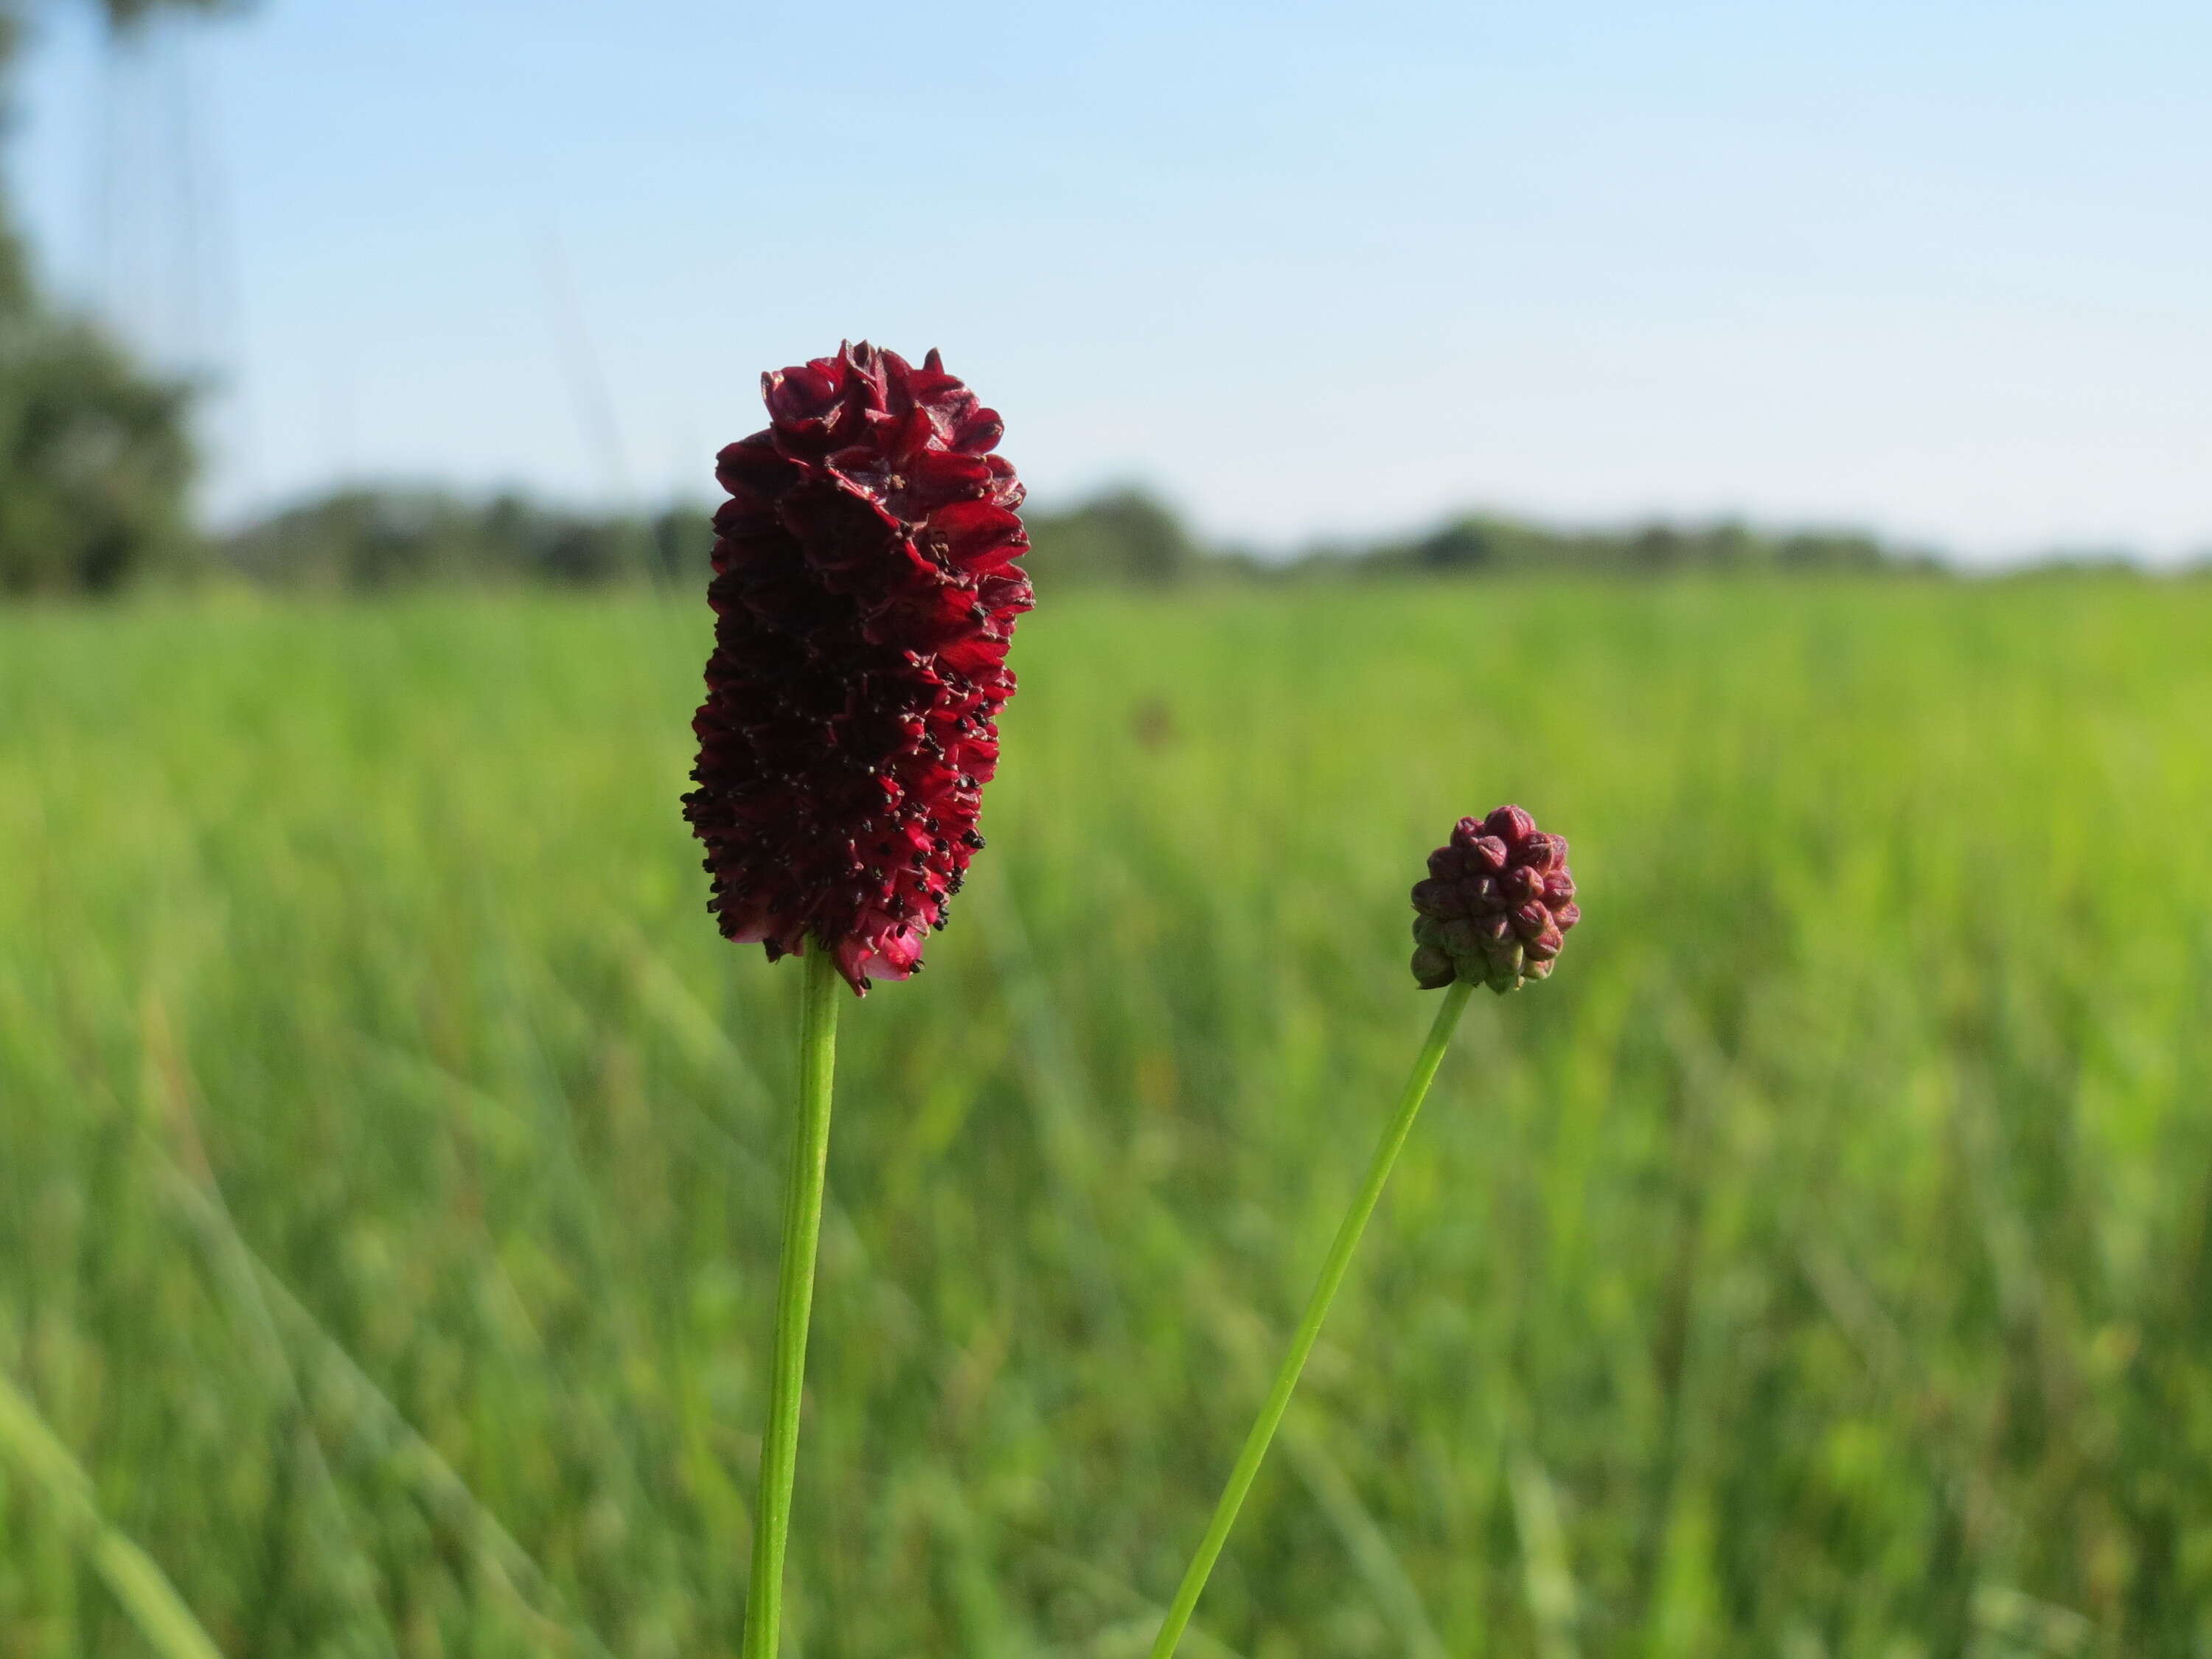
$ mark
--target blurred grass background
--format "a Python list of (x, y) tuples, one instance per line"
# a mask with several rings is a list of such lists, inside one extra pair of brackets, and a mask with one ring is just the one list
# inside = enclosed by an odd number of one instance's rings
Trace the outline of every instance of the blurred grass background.
[[(1637, 586), (1547, 582), (1069, 598), (1025, 623), (986, 852), (921, 979), (848, 1006), (794, 1542), (787, 1650), (823, 1659), (1141, 1653), (1431, 1009), (1407, 974), (1407, 889), (1455, 814), (1516, 799), (1571, 838), (1587, 915), (1553, 983), (1473, 1011), (1185, 1649), (1195, 1656), (2197, 1656), (2212, 1644), (2212, 587), (2077, 578), (1968, 585), (1814, 580)], [(0, 615), (0, 1367), (87, 1474), (106, 1523), (152, 1555), (227, 1654), (708, 1656), (736, 1649), (770, 1310), (794, 974), (718, 940), (678, 806), (708, 618), (688, 603), (543, 594), (329, 605), (244, 599)], [(0, 1449), (0, 1655), (143, 1652), (74, 1520), (18, 1443)]]

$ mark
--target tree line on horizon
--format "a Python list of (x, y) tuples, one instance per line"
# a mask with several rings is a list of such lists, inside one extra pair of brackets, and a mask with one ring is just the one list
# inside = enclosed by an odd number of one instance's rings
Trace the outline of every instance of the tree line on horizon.
[[(1035, 581), (1047, 590), (1091, 585), (1140, 589), (1190, 585), (1583, 573), (1596, 575), (1867, 574), (1931, 576), (1956, 568), (1936, 554), (1850, 529), (1767, 529), (1728, 520), (1690, 524), (1656, 520), (1613, 527), (1564, 527), (1491, 512), (1461, 513), (1416, 532), (1318, 544), (1285, 557), (1210, 544), (1165, 502), (1143, 489), (1121, 486), (1068, 507), (1027, 511), (1032, 549), (1025, 562)], [(555, 507), (512, 491), (474, 498), (437, 489), (349, 488), (332, 490), (265, 515), (206, 545), (200, 568), (261, 584), (331, 592), (379, 592), (427, 584), (477, 586), (537, 582), (585, 586), (643, 579), (685, 585), (705, 580), (713, 543), (710, 507), (696, 502), (627, 515)], [(2134, 568), (2118, 555), (2045, 560), (2037, 568)]]
[[(339, 487), (268, 513), (225, 533), (195, 536), (167, 524), (161, 541), (115, 564), (12, 568), (27, 541), (7, 535), (9, 505), (0, 499), (0, 595), (41, 592), (106, 592), (142, 574), (178, 582), (211, 580), (325, 593), (380, 593), (426, 586), (607, 586), (636, 581), (690, 586), (705, 581), (712, 549), (711, 507), (695, 501), (642, 513), (599, 512), (553, 505), (512, 490), (479, 497), (436, 487)], [(1209, 544), (1166, 503), (1139, 488), (1121, 486), (1070, 507), (1026, 513), (1033, 549), (1025, 561), (1036, 582), (1048, 590), (1090, 586), (1142, 589), (1209, 584), (1492, 577), (1547, 573), (1639, 578), (1698, 572), (1726, 575), (1845, 574), (1936, 576), (1957, 568), (1936, 554), (1847, 529), (1763, 529), (1732, 520), (1571, 528), (1484, 511), (1456, 514), (1416, 532), (1318, 544), (1285, 557)], [(2035, 568), (2136, 569), (2118, 555), (2044, 560)]]

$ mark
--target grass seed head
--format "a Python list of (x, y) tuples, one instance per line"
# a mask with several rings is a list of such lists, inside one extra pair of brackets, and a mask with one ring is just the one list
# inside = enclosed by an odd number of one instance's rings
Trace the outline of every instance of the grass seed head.
[(1580, 918), (1565, 838), (1538, 830), (1532, 817), (1519, 806), (1504, 805), (1481, 819), (1462, 818), (1447, 842), (1429, 857), (1429, 875), (1411, 890), (1414, 910), (1413, 972), (1422, 988), (1440, 988), (1461, 979), (1483, 983), (1501, 995), (1531, 979), (1548, 978), (1568, 931)]
[(912, 973), (982, 839), (975, 830), (982, 788), (996, 769), (998, 714), (1016, 687), (1005, 660), (1015, 620), (1034, 600), (1017, 561), (1029, 544), (1017, 512), (1024, 494), (1011, 465), (994, 453), (1003, 423), (931, 352), (920, 368), (865, 343), (763, 378), (769, 427), (721, 451), (716, 477), (730, 497), (717, 512), (710, 600), (718, 619), (704, 701), (693, 722), (701, 748), (684, 813), (706, 849), (714, 911), (726, 938), (763, 944), (771, 960), (818, 941), (856, 992)]

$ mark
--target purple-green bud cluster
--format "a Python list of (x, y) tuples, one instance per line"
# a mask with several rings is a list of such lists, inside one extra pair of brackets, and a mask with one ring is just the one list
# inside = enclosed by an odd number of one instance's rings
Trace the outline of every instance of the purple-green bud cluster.
[(1500, 994), (1549, 975), (1568, 931), (1580, 918), (1565, 838), (1539, 831), (1531, 816), (1517, 805), (1504, 805), (1480, 820), (1466, 817), (1455, 825), (1449, 842), (1429, 857), (1429, 877), (1413, 888), (1414, 951), (1411, 967), (1421, 988), (1441, 988), (1460, 980), (1484, 983)]

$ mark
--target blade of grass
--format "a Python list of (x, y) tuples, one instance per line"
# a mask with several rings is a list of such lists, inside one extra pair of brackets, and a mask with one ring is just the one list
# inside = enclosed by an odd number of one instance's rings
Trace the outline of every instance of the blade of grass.
[(1573, 1633), (1580, 1600), (1571, 1568), (1555, 1488), (1543, 1462), (1525, 1445), (1514, 1452), (1509, 1463), (1509, 1488), (1522, 1546), (1524, 1592), (1532, 1620), (1536, 1626), (1540, 1659), (1577, 1659), (1579, 1650)]
[[(235, 1247), (250, 1264), (272, 1316), (311, 1346), (320, 1369), (321, 1393), (350, 1408), (357, 1429), (374, 1425), (373, 1445), (410, 1480), (433, 1516), (474, 1547), (477, 1571), (532, 1623), (538, 1635), (604, 1659), (612, 1659), (605, 1641), (567, 1609), (544, 1571), (429, 1442), (422, 1435), (266, 1262), (233, 1231)], [(172, 1166), (163, 1170), (170, 1196), (193, 1226), (210, 1230), (224, 1225), (206, 1194), (186, 1173)], [(540, 1603), (559, 1609), (549, 1613)]]
[(332, 1574), (357, 1626), (374, 1638), (385, 1655), (398, 1656), (399, 1643), (376, 1591), (374, 1570), (360, 1545), (316, 1430), (315, 1421), (253, 1270), (252, 1258), (223, 1194), (198, 1129), (194, 1102), (198, 1089), (161, 999), (149, 994), (142, 1010), (149, 1092), (173, 1152), (164, 1174), (173, 1171), (198, 1188), (200, 1232), (212, 1274), (242, 1319), (254, 1360), (281, 1402), (283, 1437), (308, 1478), (308, 1529), (333, 1559)]
[(13, 1456), (20, 1469), (41, 1490), (79, 1541), (86, 1555), (146, 1640), (165, 1659), (222, 1659), (220, 1652), (151, 1556), (100, 1516), (93, 1483), (23, 1393), (3, 1374), (0, 1374), (0, 1448)]

